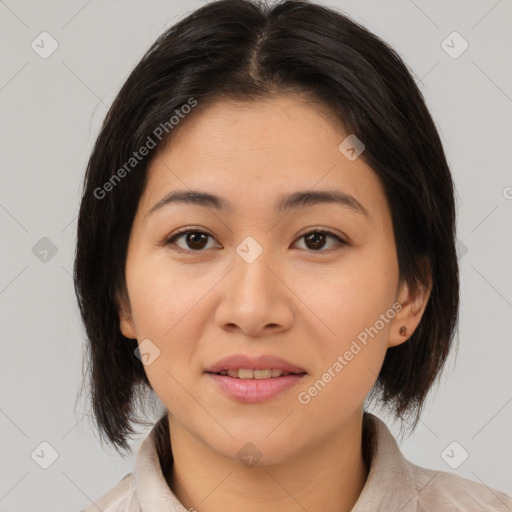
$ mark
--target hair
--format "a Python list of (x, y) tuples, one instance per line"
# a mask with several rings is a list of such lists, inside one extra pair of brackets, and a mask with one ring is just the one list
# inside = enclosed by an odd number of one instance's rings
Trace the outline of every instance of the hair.
[[(427, 394), (444, 365), (452, 343), (459, 308), (459, 279), (455, 240), (456, 225), (454, 187), (442, 144), (421, 92), (398, 54), (378, 37), (339, 12), (303, 0), (286, 0), (270, 6), (256, 0), (219, 0), (199, 8), (165, 31), (142, 57), (118, 93), (102, 125), (87, 165), (78, 219), (74, 277), (75, 290), (87, 337), (88, 365), (93, 414), (101, 435), (117, 448), (131, 451), (126, 439), (135, 433), (132, 424), (142, 422), (137, 415), (136, 402), (144, 406), (144, 393), (151, 389), (141, 361), (135, 356), (138, 341), (125, 338), (120, 331), (119, 296), (129, 304), (125, 279), (125, 262), (132, 223), (147, 180), (147, 166), (172, 134), (168, 120), (184, 105), (197, 101), (199, 109), (217, 101), (256, 101), (292, 93), (327, 106), (340, 119), (347, 132), (355, 135), (366, 145), (361, 157), (381, 179), (390, 206), (401, 282), (415, 291), (432, 284), (429, 299), (418, 327), (407, 342), (388, 349), (377, 381), (369, 394), (401, 419), (412, 417), (416, 426)], [(148, 157), (133, 162), (131, 157), (151, 139), (157, 148)], [(164, 137), (155, 137), (157, 127), (166, 127)], [(128, 161), (137, 168), (126, 175)]]

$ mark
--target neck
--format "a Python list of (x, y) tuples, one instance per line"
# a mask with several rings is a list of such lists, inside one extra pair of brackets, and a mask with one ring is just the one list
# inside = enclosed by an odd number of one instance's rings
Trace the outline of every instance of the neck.
[(268, 512), (270, 503), (273, 511), (348, 512), (352, 509), (365, 483), (369, 469), (365, 463), (362, 446), (362, 414), (359, 410), (347, 425), (285, 462), (272, 465), (257, 465), (247, 469), (238, 461), (220, 454), (207, 445), (192, 436), (180, 424), (170, 421), (170, 435), (173, 461), (167, 480), (175, 495), (187, 509), (203, 512), (218, 512), (228, 510), (243, 510), (247, 512)]

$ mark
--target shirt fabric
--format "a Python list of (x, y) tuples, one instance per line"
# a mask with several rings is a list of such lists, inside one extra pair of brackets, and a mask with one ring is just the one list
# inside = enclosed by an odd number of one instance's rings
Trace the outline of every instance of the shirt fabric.
[[(371, 413), (363, 413), (363, 448), (370, 467), (367, 479), (359, 497), (351, 512), (508, 512), (512, 512), (512, 498), (500, 491), (448, 472), (425, 469), (410, 462), (401, 453), (397, 443), (385, 423)], [(162, 471), (159, 454), (166, 449), (172, 464), (172, 454), (170, 450), (170, 438), (162, 439), (167, 431), (162, 427), (168, 418), (164, 415), (154, 426), (140, 447), (136, 457), (134, 472), (128, 474), (109, 491), (80, 512), (181, 512), (194, 511), (184, 507), (169, 487)], [(167, 448), (161, 448), (167, 440)]]

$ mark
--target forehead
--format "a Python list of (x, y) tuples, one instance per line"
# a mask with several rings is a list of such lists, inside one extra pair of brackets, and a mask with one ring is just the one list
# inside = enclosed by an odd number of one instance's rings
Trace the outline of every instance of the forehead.
[(378, 176), (360, 157), (351, 162), (339, 149), (339, 145), (347, 136), (340, 119), (323, 104), (308, 103), (298, 96), (287, 95), (270, 99), (247, 102), (219, 101), (201, 109), (201, 105), (181, 124), (148, 167), (148, 183), (140, 204), (145, 215), (172, 190), (200, 190), (227, 199), (229, 213), (248, 211), (260, 214), (274, 207), (282, 197), (298, 191), (333, 190), (355, 198), (366, 207), (371, 217), (386, 214), (387, 202)]

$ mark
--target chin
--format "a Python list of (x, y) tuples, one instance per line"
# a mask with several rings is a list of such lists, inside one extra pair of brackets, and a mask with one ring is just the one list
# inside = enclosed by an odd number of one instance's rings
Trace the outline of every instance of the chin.
[(254, 467), (254, 465), (263, 466), (267, 466), (278, 465), (286, 462), (296, 456), (302, 445), (297, 436), (284, 429), (278, 434), (277, 429), (272, 433), (272, 428), (275, 428), (276, 424), (270, 429), (266, 428), (249, 428), (245, 425), (240, 429), (238, 434), (235, 429), (227, 429), (235, 437), (219, 444), (219, 438), (212, 439), (212, 444), (208, 443), (215, 451), (224, 456), (231, 458), (243, 464), (249, 468)]

